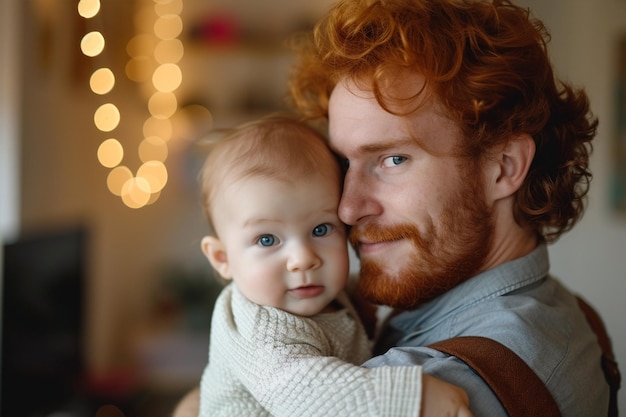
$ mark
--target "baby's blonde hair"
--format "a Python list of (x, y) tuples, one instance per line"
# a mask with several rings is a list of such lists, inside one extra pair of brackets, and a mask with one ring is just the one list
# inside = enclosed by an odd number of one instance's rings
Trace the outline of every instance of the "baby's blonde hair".
[(224, 184), (254, 176), (260, 176), (285, 181), (301, 180), (312, 173), (332, 176), (334, 180), (340, 182), (340, 170), (336, 159), (326, 144), (325, 138), (313, 128), (291, 116), (281, 114), (268, 116), (239, 126), (226, 131), (224, 136), (215, 141), (200, 173), (200, 180), (203, 207), (211, 229), (215, 230), (212, 220), (212, 209), (217, 192)]

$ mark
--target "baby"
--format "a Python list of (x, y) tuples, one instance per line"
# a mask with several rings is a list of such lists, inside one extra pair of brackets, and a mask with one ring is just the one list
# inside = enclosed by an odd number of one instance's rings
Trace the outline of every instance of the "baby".
[(321, 135), (306, 125), (287, 116), (271, 116), (239, 127), (214, 146), (200, 174), (204, 206), (213, 234), (202, 239), (202, 250), (215, 270), (229, 283), (222, 291), (215, 306), (212, 322), (208, 364), (202, 378), (200, 390), (200, 417), (231, 416), (343, 416), (470, 416), (466, 394), (461, 389), (421, 373), (421, 366), (365, 368), (357, 366), (371, 357), (370, 342), (355, 310), (344, 291), (349, 275), (348, 252), (345, 227), (336, 215), (341, 195), (342, 171)]

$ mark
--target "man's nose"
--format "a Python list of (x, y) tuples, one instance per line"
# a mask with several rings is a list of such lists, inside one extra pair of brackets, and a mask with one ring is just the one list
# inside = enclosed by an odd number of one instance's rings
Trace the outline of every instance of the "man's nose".
[(291, 272), (304, 271), (318, 268), (322, 263), (320, 258), (315, 251), (310, 245), (302, 243), (294, 244), (290, 251), (289, 257), (287, 263), (287, 269)]
[(375, 190), (374, 185), (364, 175), (352, 170), (348, 169), (345, 175), (343, 189), (338, 211), (340, 219), (347, 225), (356, 225), (364, 218), (375, 215), (380, 214), (382, 209), (375, 199)]

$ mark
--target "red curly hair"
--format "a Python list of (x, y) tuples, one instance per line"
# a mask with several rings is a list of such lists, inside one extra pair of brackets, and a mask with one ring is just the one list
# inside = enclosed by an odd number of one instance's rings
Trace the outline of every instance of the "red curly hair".
[(549, 243), (573, 227), (583, 213), (591, 175), (588, 165), (598, 121), (591, 113), (585, 92), (555, 79), (546, 46), (550, 36), (543, 24), (531, 16), (530, 12), (505, 0), (482, 1), (462, 0), (340, 0), (317, 24), (312, 34), (296, 43), (300, 58), (290, 78), (290, 92), (295, 106), (308, 118), (328, 117), (328, 99), (335, 85), (344, 78), (348, 78), (371, 90), (383, 108), (393, 113), (380, 86), (383, 79), (398, 74), (400, 70), (414, 71), (425, 78), (428, 92), (443, 104), (451, 118), (459, 124), (464, 136), (463, 155), (478, 160), (490, 149), (520, 133), (530, 134), (536, 143), (536, 154), (524, 183), (516, 194), (515, 217), (519, 224), (530, 228)]

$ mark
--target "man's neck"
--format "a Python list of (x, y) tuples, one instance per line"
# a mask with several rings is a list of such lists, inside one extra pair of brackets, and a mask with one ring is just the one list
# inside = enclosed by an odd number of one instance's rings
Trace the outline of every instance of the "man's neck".
[(534, 231), (527, 228), (520, 227), (514, 220), (511, 212), (507, 212), (506, 215), (496, 216), (496, 221), (493, 239), (489, 253), (487, 257), (482, 271), (492, 269), (502, 264), (522, 257), (533, 251), (539, 245), (539, 239)]

